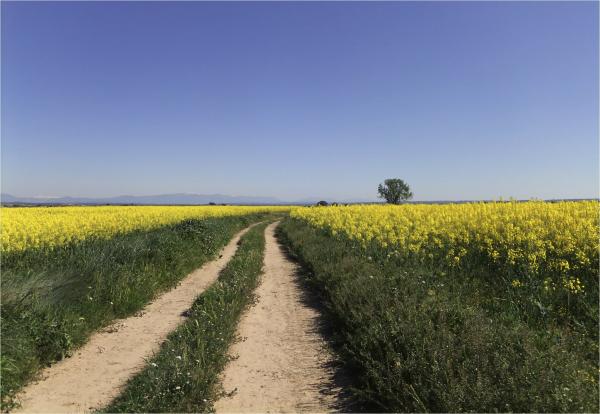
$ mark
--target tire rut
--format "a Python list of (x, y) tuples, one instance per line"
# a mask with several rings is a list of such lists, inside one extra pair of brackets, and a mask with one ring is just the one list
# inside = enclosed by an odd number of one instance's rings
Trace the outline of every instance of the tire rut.
[(297, 266), (288, 259), (275, 237), (277, 222), (268, 226), (265, 232), (266, 244), (264, 271), (261, 282), (256, 292), (258, 299), (256, 304), (244, 314), (238, 327), (238, 335), (243, 339), (231, 347), (230, 354), (233, 358), (226, 367), (222, 376), (223, 388), (231, 395), (221, 398), (215, 405), (216, 412), (328, 412), (336, 410), (339, 405), (341, 391), (334, 382), (333, 358), (319, 332), (319, 312), (305, 303), (303, 291), (299, 283)]
[(234, 235), (233, 239), (221, 250), (219, 258), (207, 263), (184, 278), (178, 286), (156, 298), (141, 311), (134, 316), (114, 321), (111, 325), (92, 335), (87, 343), (76, 351), (73, 356), (58, 362), (42, 371), (39, 379), (26, 386), (17, 397), (22, 406), (14, 412), (81, 412), (100, 409), (110, 403), (120, 392), (128, 380), (145, 366), (145, 360), (158, 350), (168, 334), (185, 320), (185, 311), (193, 304), (197, 297), (217, 279), (219, 274), (236, 252), (239, 240), (252, 226)]

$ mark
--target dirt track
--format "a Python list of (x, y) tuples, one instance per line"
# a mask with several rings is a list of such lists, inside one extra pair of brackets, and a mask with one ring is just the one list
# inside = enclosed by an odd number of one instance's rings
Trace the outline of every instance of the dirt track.
[(71, 357), (61, 361), (43, 371), (40, 380), (29, 385), (17, 396), (23, 404), (19, 412), (81, 412), (100, 408), (106, 405), (117, 396), (125, 382), (145, 365), (144, 359), (159, 349), (166, 336), (184, 320), (182, 313), (192, 305), (197, 296), (216, 280), (220, 272), (235, 253), (239, 239), (248, 229), (235, 236), (223, 250), (220, 258), (206, 264), (186, 277), (179, 286), (161, 296), (146, 307), (140, 315), (117, 321), (107, 328), (93, 335), (88, 342)]
[(231, 355), (238, 358), (230, 361), (223, 374), (223, 385), (227, 393), (235, 391), (232, 396), (223, 398), (215, 404), (216, 412), (323, 412), (335, 410), (339, 399), (339, 390), (333, 385), (333, 373), (330, 368), (332, 358), (318, 332), (318, 312), (305, 303), (303, 292), (298, 283), (296, 266), (286, 257), (274, 235), (276, 223), (267, 226), (266, 233), (265, 272), (257, 292), (259, 302), (243, 316), (238, 328), (238, 334), (243, 340), (233, 345), (230, 351)]

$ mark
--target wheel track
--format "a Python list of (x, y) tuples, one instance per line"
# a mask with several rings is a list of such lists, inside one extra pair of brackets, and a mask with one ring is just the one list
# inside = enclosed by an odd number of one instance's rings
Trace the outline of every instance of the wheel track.
[(338, 409), (341, 391), (334, 383), (334, 373), (331, 367), (333, 358), (318, 331), (318, 311), (307, 305), (298, 278), (298, 268), (285, 255), (274, 234), (277, 222), (268, 226), (265, 232), (266, 244), (264, 271), (260, 285), (257, 290), (258, 301), (242, 318), (238, 327), (238, 335), (243, 339), (231, 347), (230, 353), (233, 357), (222, 375), (225, 392), (234, 394), (217, 401), (215, 407), (217, 412), (328, 412)]
[(239, 239), (253, 226), (250, 226), (235, 235), (232, 239), (222, 250), (218, 259), (207, 263), (184, 278), (178, 286), (157, 298), (145, 307), (138, 315), (114, 321), (111, 325), (92, 335), (87, 343), (75, 352), (72, 357), (63, 360), (41, 371), (40, 379), (31, 383), (20, 392), (17, 397), (22, 406), (14, 412), (80, 412), (100, 409), (112, 401), (120, 392), (127, 381), (145, 366), (145, 360), (158, 350), (168, 334), (185, 320), (184, 312), (193, 304), (197, 297), (217, 279), (219, 274), (236, 252)]

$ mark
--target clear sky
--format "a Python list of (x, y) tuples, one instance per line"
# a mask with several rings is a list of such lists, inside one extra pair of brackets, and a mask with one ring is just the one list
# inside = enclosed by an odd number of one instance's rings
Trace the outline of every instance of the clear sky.
[(402, 177), (412, 186), (415, 200), (517, 198), (598, 197), (598, 72), (598, 3), (465, 2), (461, 3), (115, 3), (11, 3), (2, 1), (2, 192), (20, 196), (107, 196), (123, 194), (142, 195), (182, 192), (269, 196), (290, 200), (313, 196), (331, 198), (375, 198), (378, 183), (389, 177)]

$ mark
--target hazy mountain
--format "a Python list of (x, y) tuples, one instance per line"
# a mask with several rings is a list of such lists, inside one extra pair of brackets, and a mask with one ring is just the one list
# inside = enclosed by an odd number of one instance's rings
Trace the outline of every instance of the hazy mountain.
[(102, 197), (98, 198), (84, 197), (17, 197), (4, 193), (0, 195), (1, 203), (46, 204), (56, 204), (60, 205), (71, 204), (114, 204), (118, 205), (123, 204), (154, 205), (203, 205), (211, 203), (222, 204), (285, 204), (280, 200), (273, 197), (233, 196), (218, 194), (207, 195), (182, 193), (178, 194), (169, 194), (145, 196), (136, 196), (126, 195), (111, 197)]
[[(145, 196), (134, 196), (126, 195), (111, 197), (94, 198), (84, 197), (17, 197), (3, 192), (0, 196), (0, 201), (5, 204), (59, 205), (103, 205), (107, 204), (118, 205), (128, 204), (143, 205), (205, 205), (211, 203), (222, 204), (255, 205), (313, 205), (322, 199), (330, 203), (335, 203), (343, 204), (383, 202), (381, 200), (371, 199), (335, 199), (324, 197), (310, 197), (298, 200), (290, 201), (281, 200), (274, 197), (240, 196), (233, 196), (218, 194), (207, 195), (186, 193)], [(464, 203), (476, 201), (493, 201), (491, 200), (439, 200), (435, 201), (410, 201), (411, 204), (433, 204)], [(563, 201), (579, 201), (588, 199), (553, 199), (545, 200), (550, 202)], [(529, 201), (527, 200), (515, 200), (519, 201)]]

